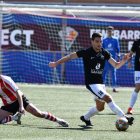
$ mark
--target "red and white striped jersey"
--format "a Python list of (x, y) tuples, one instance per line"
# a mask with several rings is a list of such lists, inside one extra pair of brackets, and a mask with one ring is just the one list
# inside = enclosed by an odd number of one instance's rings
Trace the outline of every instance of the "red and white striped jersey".
[(20, 88), (17, 87), (15, 83), (10, 77), (2, 75), (0, 75), (0, 98), (2, 99), (3, 105), (4, 106), (6, 106), (13, 103), (13, 102), (17, 100), (17, 98), (16, 91)]

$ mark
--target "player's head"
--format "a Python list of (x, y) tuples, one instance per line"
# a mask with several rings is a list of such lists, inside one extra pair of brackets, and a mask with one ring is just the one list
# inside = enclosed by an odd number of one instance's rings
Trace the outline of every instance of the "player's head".
[(108, 26), (107, 29), (107, 33), (109, 38), (111, 38), (114, 33), (114, 27), (112, 26)]
[(98, 52), (101, 48), (102, 46), (102, 34), (98, 32), (94, 32), (92, 35), (92, 43), (94, 50)]
[(95, 38), (98, 37), (102, 37), (102, 34), (98, 32), (94, 32), (92, 35), (92, 40), (93, 42)]

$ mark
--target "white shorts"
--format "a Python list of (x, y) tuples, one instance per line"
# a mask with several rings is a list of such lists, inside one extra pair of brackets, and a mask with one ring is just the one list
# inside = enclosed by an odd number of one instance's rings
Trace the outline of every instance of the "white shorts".
[(135, 76), (135, 83), (140, 83), (140, 71), (135, 71), (134, 76), (135, 74), (134, 78)]
[(87, 89), (94, 95), (94, 99), (95, 101), (98, 100), (102, 102), (106, 102), (105, 101), (100, 99), (102, 98), (109, 93), (106, 92), (105, 85), (103, 84), (91, 84), (93, 85), (89, 85), (87, 86), (86, 84)]

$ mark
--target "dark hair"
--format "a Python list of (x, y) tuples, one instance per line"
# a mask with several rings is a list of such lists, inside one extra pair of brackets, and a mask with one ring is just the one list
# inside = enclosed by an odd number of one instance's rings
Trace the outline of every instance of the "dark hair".
[(94, 42), (95, 37), (102, 37), (102, 34), (98, 32), (94, 32), (92, 35), (92, 39)]
[(114, 27), (113, 26), (109, 26), (108, 25), (107, 30), (112, 29), (114, 32)]

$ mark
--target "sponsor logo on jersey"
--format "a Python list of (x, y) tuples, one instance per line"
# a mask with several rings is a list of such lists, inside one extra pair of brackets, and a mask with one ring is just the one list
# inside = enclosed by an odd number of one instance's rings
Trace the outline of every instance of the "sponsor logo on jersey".
[(113, 46), (112, 45), (111, 43), (109, 44), (108, 45), (109, 48)]
[(94, 59), (96, 57), (91, 57), (91, 59)]
[(103, 70), (99, 70), (91, 69), (91, 73), (94, 74), (102, 74), (103, 72)]
[(95, 67), (95, 69), (91, 69), (91, 73), (96, 74), (102, 74), (103, 73), (103, 69), (100, 69), (101, 65), (102, 64), (98, 63), (97, 64)]
[(140, 79), (140, 77), (136, 77), (135, 80), (135, 81), (139, 81)]
[(104, 59), (104, 57), (105, 56), (101, 55), (101, 59)]
[(95, 66), (96, 70), (100, 69), (101, 64), (99, 63), (97, 63), (96, 68)]

